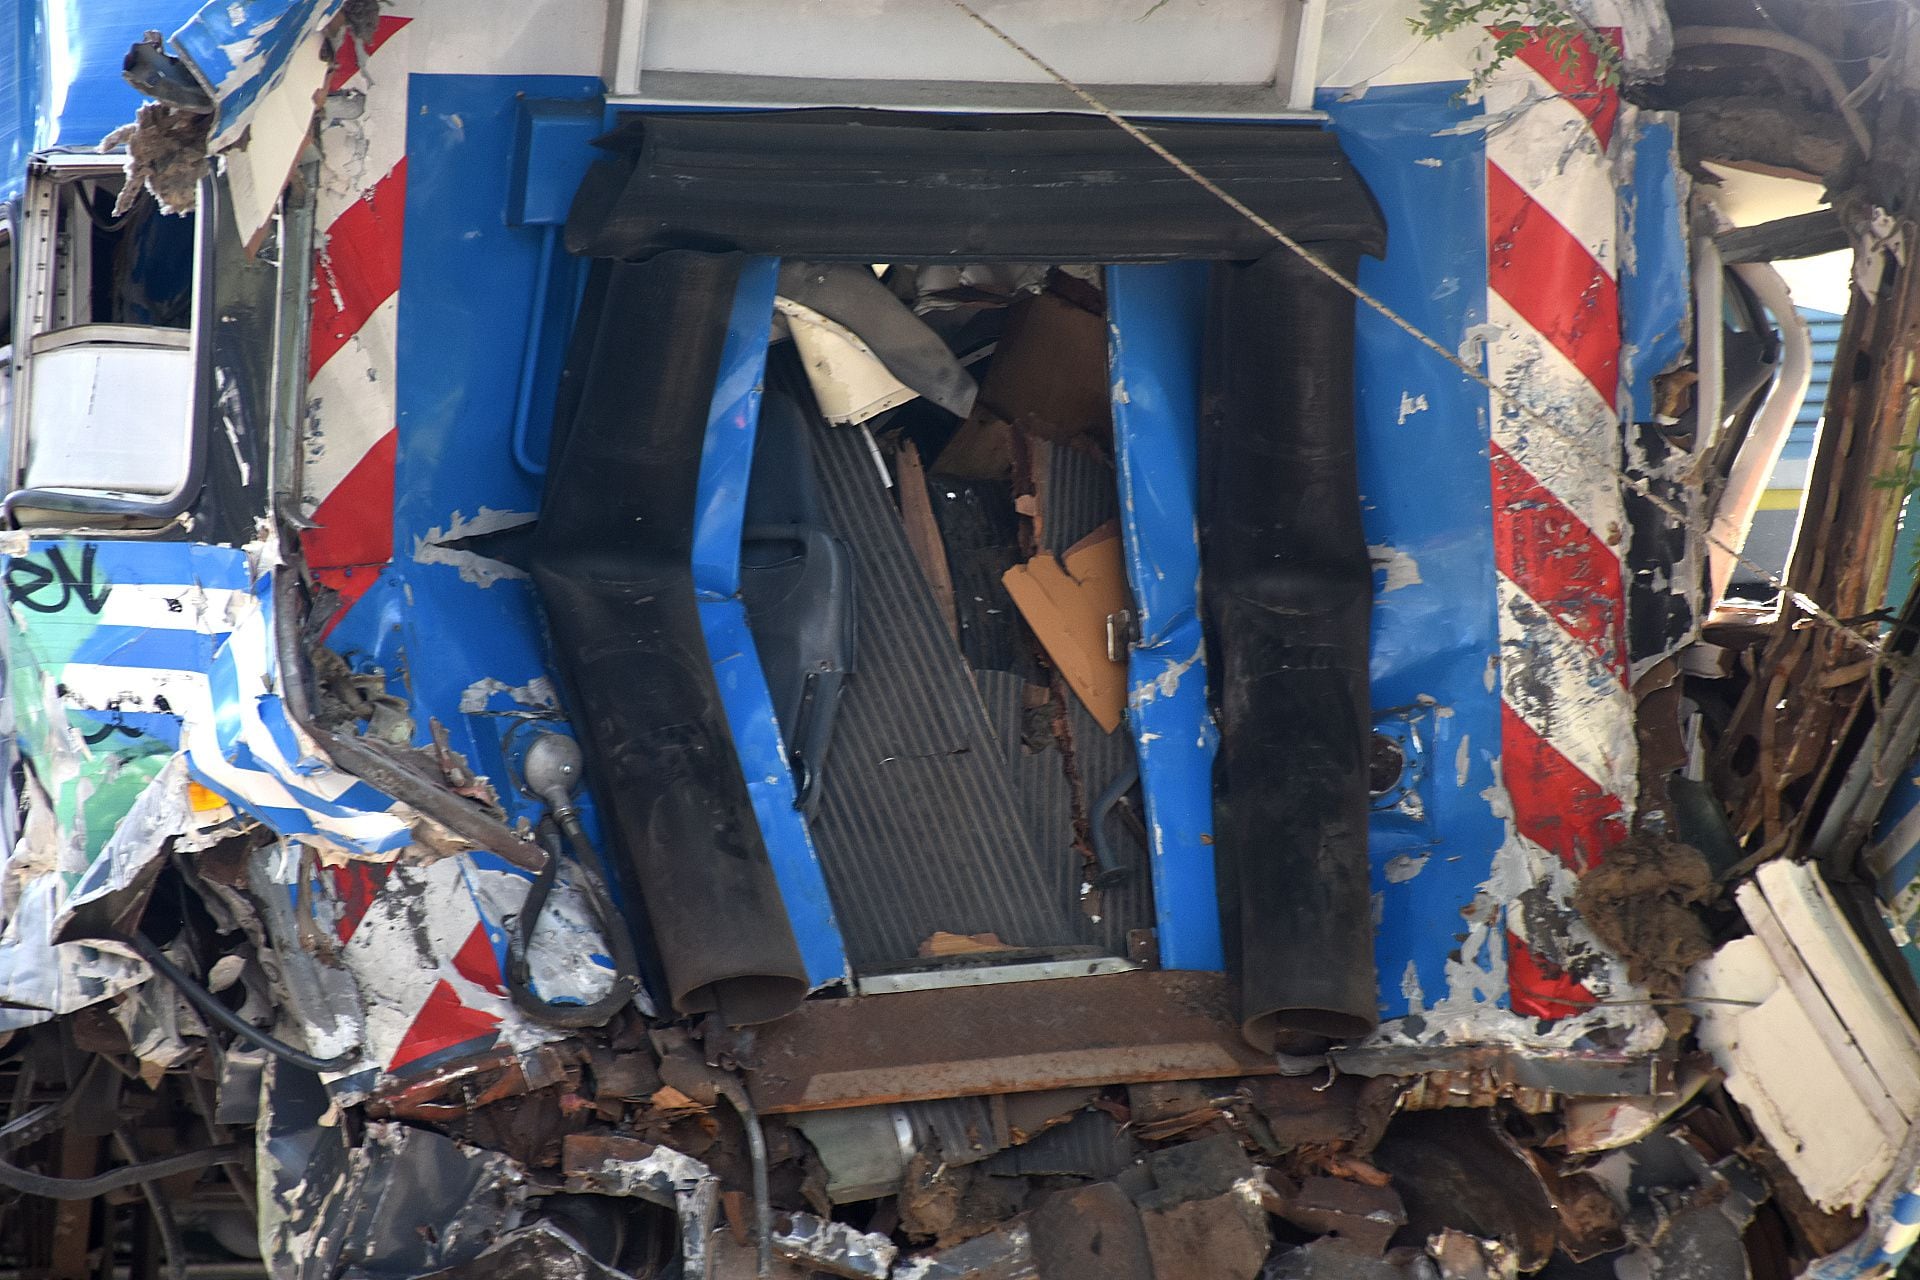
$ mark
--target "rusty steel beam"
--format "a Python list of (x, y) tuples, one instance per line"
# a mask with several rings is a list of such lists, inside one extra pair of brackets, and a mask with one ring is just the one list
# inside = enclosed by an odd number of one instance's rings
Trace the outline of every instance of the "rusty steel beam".
[(1087, 977), (809, 1001), (793, 1014), (754, 1030), (750, 1089), (755, 1107), (768, 1114), (1099, 1085), (1273, 1074), (1277, 1063), (1246, 1044), (1225, 977), (1214, 973), (1136, 971)]

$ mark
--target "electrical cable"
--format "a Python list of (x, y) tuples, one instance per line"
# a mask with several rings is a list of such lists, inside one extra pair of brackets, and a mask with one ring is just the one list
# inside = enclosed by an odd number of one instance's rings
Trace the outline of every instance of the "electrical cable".
[[(553, 818), (542, 824), (542, 836), (549, 855), (530, 887), (511, 936), (505, 978), (514, 1007), (529, 1017), (552, 1026), (573, 1029), (602, 1026), (632, 1001), (641, 988), (636, 954), (625, 923), (614, 914), (606, 888), (588, 861), (591, 852), (582, 823), (571, 806), (556, 806)], [(553, 833), (558, 826), (578, 870), (582, 892), (608, 946), (615, 971), (611, 986), (598, 1000), (580, 1004), (551, 1002), (532, 992), (529, 953), (535, 930), (556, 881), (562, 854), (561, 841)]]
[(209, 1148), (124, 1166), (87, 1178), (64, 1178), (38, 1174), (0, 1160), (0, 1186), (26, 1194), (49, 1199), (74, 1201), (90, 1199), (145, 1182), (156, 1182), (181, 1173), (205, 1169), (214, 1165), (243, 1158), (246, 1148), (235, 1145)]
[(352, 1064), (359, 1056), (352, 1051), (329, 1058), (320, 1058), (295, 1048), (245, 1021), (172, 961), (150, 940), (137, 931), (128, 936), (107, 935), (113, 940), (129, 946), (156, 972), (169, 981), (196, 1010), (242, 1039), (294, 1065), (316, 1073), (337, 1072)]

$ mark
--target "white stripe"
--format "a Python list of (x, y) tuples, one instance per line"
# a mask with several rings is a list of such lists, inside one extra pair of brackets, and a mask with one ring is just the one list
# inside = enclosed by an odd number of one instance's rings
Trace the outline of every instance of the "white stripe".
[(344, 479), (367, 451), (396, 425), (394, 370), (398, 301), (397, 293), (378, 306), (358, 332), (309, 380), (309, 415), (304, 441), (302, 487), (309, 508), (307, 514)]
[(1497, 119), (1487, 128), (1486, 157), (1590, 251), (1610, 276), (1617, 271), (1618, 200), (1611, 167), (1588, 120), (1570, 100), (1554, 95), (1546, 82), (1528, 69), (1524, 80), (1505, 81), (1490, 88), (1486, 110)]
[(417, 24), (410, 24), (388, 39), (370, 58), (362, 51), (358, 71), (341, 86), (341, 93), (361, 93), (358, 116), (335, 118), (349, 98), (335, 100), (341, 104), (328, 113), (320, 133), (322, 172), (315, 203), (315, 225), (325, 231), (352, 204), (395, 168), (405, 154), (407, 126), (408, 47)]
[(211, 702), (205, 674), (187, 670), (129, 667), (89, 663), (67, 663), (55, 673), (42, 673), (48, 690), (48, 699), (72, 709), (101, 712), (154, 713), (188, 716), (211, 713)]
[(1489, 320), (1504, 332), (1488, 345), (1488, 377), (1527, 407), (1547, 418), (1558, 429), (1550, 433), (1522, 417), (1505, 397), (1492, 397), (1491, 433), (1494, 442), (1530, 472), (1618, 554), (1624, 550), (1627, 531), (1620, 487), (1614, 467), (1622, 452), (1619, 420), (1590, 382), (1555, 346), (1530, 327), (1504, 299), (1490, 289), (1487, 298)]
[(1497, 576), (1503, 700), (1542, 737), (1605, 791), (1626, 800), (1632, 795), (1636, 765), (1632, 698), (1620, 679), (1510, 579)]
[(208, 588), (195, 584), (116, 583), (96, 620), (99, 625), (129, 627), (153, 630), (190, 630), (216, 635), (231, 631), (237, 619), (253, 604), (250, 592), (225, 588)]

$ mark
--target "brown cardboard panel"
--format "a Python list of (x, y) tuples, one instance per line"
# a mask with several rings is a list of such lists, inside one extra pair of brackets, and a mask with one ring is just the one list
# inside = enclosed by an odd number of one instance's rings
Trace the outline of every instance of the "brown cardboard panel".
[(1011, 308), (1007, 328), (986, 374), (979, 397), (998, 416), (1046, 439), (1061, 440), (1089, 432), (1104, 432), (1111, 417), (1105, 320), (1051, 292), (1023, 295)]
[(977, 400), (972, 411), (935, 459), (933, 472), (969, 479), (1003, 479), (1010, 473), (1012, 465), (1012, 428), (1010, 423)]
[(1105, 731), (1112, 732), (1120, 725), (1126, 705), (1126, 668), (1107, 654), (1107, 617), (1132, 607), (1117, 524), (1110, 522), (1069, 548), (1061, 559), (1045, 552), (1003, 574), (1004, 585), (1057, 669)]

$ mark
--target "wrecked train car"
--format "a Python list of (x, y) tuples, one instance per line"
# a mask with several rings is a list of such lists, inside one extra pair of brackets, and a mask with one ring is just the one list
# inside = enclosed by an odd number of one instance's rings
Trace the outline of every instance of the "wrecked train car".
[[(1401, 5), (1174, 1), (1120, 21), (1072, 7), (882, 3), (852, 18), (757, 4), (146, 3), (13, 6), (8, 224), (7, 706), (13, 759), (0, 961), (0, 1177), (10, 1262), (54, 1278), (256, 1264), (274, 1278), (448, 1275), (965, 1277), (1697, 1274), (1868, 1274), (1904, 1251), (1920, 1044), (1884, 925), (1847, 909), (1816, 863), (1755, 859), (1705, 779), (1717, 729), (1686, 681), (1737, 676), (1700, 642), (1746, 476), (1770, 460), (1794, 352), (1764, 268), (1721, 271), (1666, 115), (1629, 105), (1614, 82), (1658, 75), (1669, 33), (1640, 7), (1591, 14), (1591, 39), (1534, 38), (1489, 69), (1482, 32), (1416, 36)], [(1853, 1109), (1809, 1133), (1808, 1106)]]

